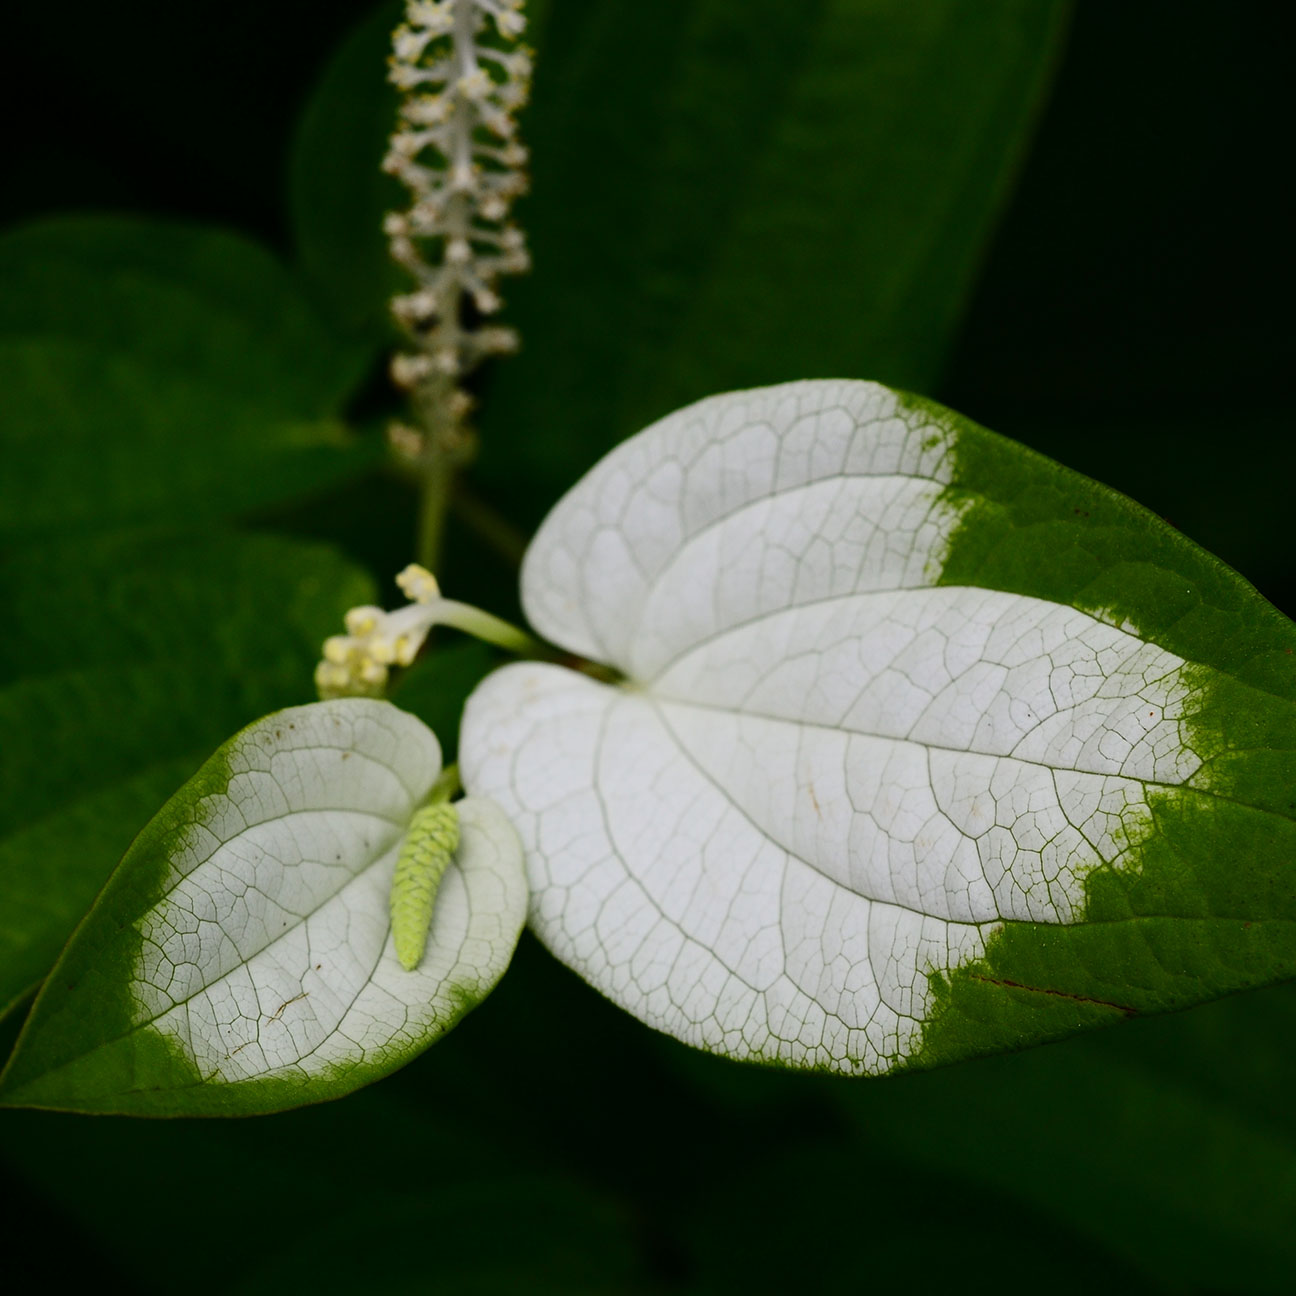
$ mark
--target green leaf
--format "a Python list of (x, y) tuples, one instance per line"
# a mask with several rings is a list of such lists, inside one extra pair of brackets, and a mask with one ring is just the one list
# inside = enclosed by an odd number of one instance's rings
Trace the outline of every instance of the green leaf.
[(386, 302), (397, 292), (405, 290), (405, 279), (391, 261), (381, 226), (384, 213), (409, 205), (401, 184), (379, 168), (396, 121), (398, 96), (385, 78), (393, 28), (401, 21), (402, 5), (390, 2), (377, 5), (354, 30), (327, 65), (299, 121), (290, 163), (290, 213), (302, 275), (320, 312), (341, 335), (355, 338), (375, 351), (393, 331)]
[(7, 285), (0, 316), (0, 439), (5, 445), (6, 471), (0, 483), (0, 538), (160, 518), (186, 518), (243, 510), (302, 493), (350, 474), (373, 457), (373, 447), (350, 441), (338, 418), (340, 403), (359, 377), (358, 361), (315, 320), (289, 276), (267, 253), (232, 235), (189, 227), (117, 218), (63, 218), (21, 229), (0, 238), (0, 276)]
[[(752, 1107), (762, 1128), (788, 1130), (782, 1141), (803, 1163), (796, 1174), (760, 1143), (749, 1167), (713, 1153), (712, 1159), (732, 1170), (734, 1185), (712, 1182), (680, 1206), (717, 1268), (722, 1264), (726, 1220), (714, 1218), (715, 1202), (728, 1200), (725, 1215), (746, 1214), (763, 1241), (770, 1287), (795, 1264), (817, 1201), (829, 1226), (833, 1202), (862, 1221), (839, 1249), (824, 1241), (816, 1251), (819, 1274), (846, 1274), (863, 1247), (907, 1233), (902, 1207), (916, 1192), (948, 1204), (940, 1228), (952, 1245), (923, 1260), (923, 1273), (938, 1283), (947, 1268), (973, 1253), (956, 1241), (965, 1226), (980, 1230), (982, 1254), (1014, 1253), (1010, 1291), (1032, 1291), (1086, 1276), (1124, 1291), (1286, 1293), (1296, 1254), (1290, 1220), (1296, 1208), (1296, 1126), (1289, 1100), (1293, 1072), (1288, 1030), (1296, 1007), (1296, 985), (1286, 984), (1226, 997), (1186, 1012), (1136, 1019), (1117, 1030), (1094, 1032), (1042, 1048), (869, 1084), (729, 1066), (661, 1040), (657, 1050), (697, 1085), (691, 1102), (709, 1101), (717, 1112)], [(814, 1127), (828, 1129), (818, 1168), (806, 1164), (802, 1151)], [(1003, 1288), (1003, 1273), (992, 1265), (974, 1290)], [(1069, 1259), (1052, 1280), (1046, 1270), (1062, 1253)], [(797, 1119), (780, 1121), (780, 1109), (793, 1105)]]
[(1039, 1229), (1072, 1231), (1136, 1265), (1144, 1275), (1121, 1289), (1142, 1291), (1149, 1283), (1175, 1292), (1287, 1292), (1296, 1254), (1290, 1221), (1296, 1208), (1296, 1128), (1288, 1115), (1291, 1073), (1287, 1028), (1293, 1022), (1293, 986), (1281, 986), (1221, 1000), (1190, 1012), (1133, 1022), (1129, 1026), (1013, 1057), (987, 1059), (971, 1067), (908, 1076), (895, 1084), (834, 1086), (832, 1096), (859, 1132), (861, 1159), (895, 1155), (920, 1176), (950, 1174), (964, 1180), (969, 1201), (1004, 1194), (1009, 1219), (1024, 1211), (1044, 1215)]
[(369, 458), (349, 442), (337, 421), (292, 420), (177, 373), (156, 370), (128, 355), (108, 353), (78, 342), (41, 338), (0, 341), (0, 437), (4, 442), (7, 470), (0, 487), (0, 537), (12, 542), (37, 534), (165, 519), (213, 517), (290, 497), (353, 471)]
[(410, 819), (440, 774), (440, 746), (423, 723), (383, 702), (346, 699), (283, 710), (256, 722), (225, 744), (141, 833), (47, 980), (0, 1084), (0, 1101), (15, 1105), (154, 1115), (245, 1114), (278, 1110), (345, 1094), (395, 1069), (440, 1037), (488, 993), (507, 966), (525, 915), (526, 895), (516, 834), (495, 805), (471, 796), (457, 804), (461, 841), (439, 889), (426, 953), (416, 971), (403, 970), (393, 951), (388, 901), (393, 865)]
[(487, 678), (468, 702), (460, 744), (465, 786), (500, 801), (517, 825), (527, 851), (534, 929), (556, 955), (641, 1019), (690, 1043), (743, 1059), (860, 1074), (944, 1063), (1188, 1004), (1296, 973), (1296, 779), (1296, 629), (1227, 568), (1129, 500), (928, 402), (862, 382), (805, 382), (715, 397), (666, 418), (605, 458), (550, 514), (523, 563), (523, 601), (532, 624), (553, 642), (625, 674), (624, 688), (546, 663), (515, 664)]
[(523, 351), (500, 366), (483, 406), (482, 475), (493, 491), (533, 515), (617, 440), (665, 411), (709, 392), (816, 374), (858, 374), (921, 390), (933, 386), (1047, 83), (1064, 25), (1065, 6), (1036, 0), (995, 0), (991, 3), (819, 0), (806, 4), (701, 0), (673, 8), (669, 23), (653, 7), (626, 2), (603, 6), (557, 5), (539, 35), (535, 99), (522, 128), (534, 157), (534, 194), (520, 214), (532, 245), (535, 273), (505, 291)]
[[(507, 320), (520, 329), (523, 351), (494, 369), (482, 412), (481, 478), (520, 517), (534, 517), (620, 437), (663, 411), (712, 390), (827, 372), (856, 373), (919, 388), (932, 386), (1045, 91), (1065, 24), (1067, 5), (1049, 0), (927, 0), (816, 0), (791, 6), (779, 0), (681, 0), (666, 21), (654, 6), (615, 0), (596, 6), (554, 2), (533, 15), (529, 36), (538, 50), (536, 84), (520, 130), (534, 158), (533, 193), (518, 210), (533, 252), (534, 273), (505, 286)], [(306, 114), (293, 161), (295, 230), (302, 263), (338, 323), (377, 332), (395, 283), (379, 231), (382, 213), (400, 203), (400, 190), (376, 169), (394, 118), (395, 98), (381, 78), (395, 5), (376, 9), (334, 60)]]
[[(1149, 1291), (1139, 1272), (1102, 1253), (1072, 1222), (1018, 1201), (996, 1184), (975, 1183), (927, 1164), (915, 1166), (894, 1155), (883, 1140), (852, 1144), (836, 1129), (831, 1138), (802, 1137), (788, 1148), (750, 1148), (750, 1160), (722, 1167), (721, 1178), (706, 1181), (682, 1212), (705, 1276), (698, 1289), (712, 1295), (800, 1290), (807, 1274), (807, 1238), (814, 1237), (813, 1269), (816, 1292), (858, 1290), (863, 1252), (867, 1250), (870, 1282), (893, 1291), (917, 1280), (925, 1291), (1047, 1291), (1056, 1296), (1088, 1296), (1098, 1284), (1112, 1284), (1116, 1290)], [(1012, 1281), (1004, 1284), (1001, 1274), (983, 1286), (976, 1260), (1011, 1236)], [(936, 1201), (958, 1204), (941, 1218), (941, 1246), (932, 1246), (930, 1223), (914, 1203)], [(735, 1235), (760, 1238), (758, 1247), (733, 1247)], [(789, 1191), (789, 1185), (813, 1185), (813, 1191)], [(952, 1110), (967, 1119), (967, 1109), (954, 1102)]]
[[(591, 1288), (624, 1296), (639, 1292), (643, 1219), (602, 1179), (587, 1187), (570, 1157), (556, 1156), (536, 1172), (532, 1151), (512, 1130), (520, 1114), (546, 1125), (530, 1077), (507, 1065), (486, 1075), (464, 1062), (473, 1037), (498, 1036), (498, 1022), (469, 1022), (399, 1076), (337, 1102), (303, 1109), (273, 1121), (92, 1121), (15, 1111), (0, 1114), (0, 1178), (16, 1203), (56, 1213), (63, 1235), (83, 1239), (91, 1265), (168, 1274), (193, 1262), (186, 1222), (200, 1216), (213, 1236), (240, 1236), (240, 1241), (186, 1278), (186, 1290), (198, 1295), (302, 1288), (323, 1293), (370, 1290), (379, 1264), (385, 1281), (417, 1291), (470, 1292), (476, 1283), (515, 1279), (504, 1291), (582, 1293)], [(186, 1193), (156, 1194), (156, 1184), (178, 1165), (204, 1167)], [(132, 1227), (131, 1202), (157, 1194), (150, 1231)], [(499, 1081), (506, 1087), (505, 1110), (482, 1110), (476, 1097)], [(248, 1219), (274, 1218), (275, 1228), (247, 1230)], [(610, 1115), (622, 1108), (607, 1094)], [(343, 1190), (363, 1179), (363, 1192)]]
[(333, 416), (363, 375), (363, 357), (337, 340), (309, 306), (295, 277), (265, 248), (229, 230), (140, 217), (66, 214), (21, 227), (0, 235), (0, 279), (6, 286), (0, 302), (0, 337), (55, 337), (89, 344), (93, 349), (124, 353), (153, 369), (181, 373), (208, 386), (229, 388), (268, 411), (298, 418)]
[(310, 673), (323, 637), (335, 630), (346, 607), (372, 600), (371, 583), (325, 548), (270, 538), (162, 533), (154, 535), (101, 537), (91, 549), (66, 541), (26, 547), (0, 561), (0, 599), (6, 610), (6, 632), (0, 643), (0, 817), (0, 1011), (43, 976), (139, 828), (224, 736), (260, 714), (310, 695)]
[[(409, 1184), (406, 1196), (371, 1192), (348, 1205), (341, 1218), (287, 1241), (272, 1263), (244, 1276), (230, 1289), (231, 1296), (266, 1296), (306, 1284), (315, 1290), (365, 1290), (373, 1283), (375, 1256), (381, 1256), (384, 1279), (401, 1288), (426, 1291), (432, 1269), (439, 1289), (460, 1296), (512, 1296), (525, 1291), (531, 1296), (622, 1296), (639, 1291), (632, 1218), (608, 1198), (552, 1174), (491, 1179), (479, 1184), (447, 1183), (437, 1176), (427, 1184)], [(330, 1244), (341, 1232), (350, 1240), (346, 1255), (338, 1255)], [(428, 1239), (435, 1239), (435, 1260), (429, 1261)]]

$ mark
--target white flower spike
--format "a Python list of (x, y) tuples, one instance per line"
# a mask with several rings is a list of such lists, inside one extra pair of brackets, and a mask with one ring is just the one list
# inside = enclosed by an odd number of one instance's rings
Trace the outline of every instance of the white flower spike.
[(515, 143), (516, 113), (529, 97), (531, 52), (498, 44), (515, 40), (526, 27), (519, 0), (413, 0), (407, 6), (405, 23), (394, 32), (390, 80), (406, 94), (383, 168), (402, 180), (413, 196), (409, 211), (389, 215), (384, 225), (394, 259), (413, 276), (418, 287), (393, 301), (393, 311), (423, 355), (397, 357), (392, 370), (397, 383), (415, 390), (429, 377), (417, 361), (430, 355), (437, 374), (457, 380), (487, 354), (514, 350), (517, 342), (510, 330), (471, 328), (460, 319), (460, 303), (466, 296), (483, 315), (496, 311), (502, 302), (494, 286), (500, 275), (525, 271), (530, 263), (521, 232), (507, 221), (512, 202), (526, 190), (525, 150)]

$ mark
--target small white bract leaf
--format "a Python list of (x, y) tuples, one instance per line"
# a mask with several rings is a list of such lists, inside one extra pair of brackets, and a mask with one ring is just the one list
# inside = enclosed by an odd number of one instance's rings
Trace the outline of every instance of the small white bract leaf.
[(916, 1048), (931, 1001), (931, 976), (974, 960), (1006, 919), (1065, 924), (1080, 917), (1088, 872), (1134, 859), (1152, 819), (1144, 784), (1182, 784), (1199, 766), (1183, 724), (1190, 687), (1179, 658), (1094, 614), (1020, 593), (939, 583), (963, 506), (950, 494), (958, 432), (872, 383), (808, 382), (711, 398), (665, 419), (611, 453), (555, 507), (526, 556), (522, 594), (532, 624), (562, 647), (621, 669), (630, 682), (615, 688), (553, 665), (515, 664), (486, 679), (467, 705), (460, 749), (465, 786), (502, 803), (526, 848), (533, 928), (558, 956), (641, 1019), (686, 1041), (737, 1057), (851, 1072), (885, 1072)]
[(458, 803), (459, 847), (439, 883), (423, 960), (413, 973), (402, 969), (393, 943), (389, 899), (395, 861), (411, 820), (441, 770), (440, 745), (421, 721), (385, 703), (349, 698), (279, 712), (249, 727), (223, 750), (228, 783), (193, 803), (191, 822), (178, 830), (169, 855), (171, 874), (162, 898), (136, 924), (141, 940), (132, 992), (140, 1025), (168, 1037), (207, 1083), (271, 1079), (304, 1080), (382, 1072), (430, 1043), (491, 989), (510, 959), (525, 915), (525, 886), (516, 834), (498, 807), (476, 797)]

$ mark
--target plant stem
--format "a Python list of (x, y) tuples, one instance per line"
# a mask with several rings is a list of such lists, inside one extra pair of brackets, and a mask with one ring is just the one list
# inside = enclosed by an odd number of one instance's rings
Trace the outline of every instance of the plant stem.
[(436, 602), (436, 624), (455, 628), (516, 655), (532, 659), (553, 660), (556, 654), (550, 647), (527, 632), (498, 617), (473, 606), (453, 600), (441, 599)]
[(457, 469), (471, 458), (475, 438), (465, 420), (473, 402), (463, 387), (465, 376), (486, 356), (516, 349), (514, 331), (482, 322), (503, 304), (493, 286), (499, 275), (529, 268), (523, 235), (508, 219), (510, 205), (525, 189), (526, 152), (515, 139), (517, 111), (527, 99), (532, 59), (525, 47), (507, 48), (525, 27), (520, 0), (407, 0), (405, 20), (393, 33), (389, 78), (404, 92), (383, 170), (403, 180), (413, 200), (407, 212), (390, 212), (382, 221), (393, 259), (415, 279), (414, 291), (393, 297), (392, 310), (414, 348), (393, 358), (392, 379), (411, 394), (412, 425), (396, 422), (388, 429), (393, 448), (416, 470), (420, 494), (415, 550), (419, 563), (434, 573), (439, 564), (443, 531)]
[(451, 800), (463, 790), (458, 763), (456, 762), (445, 767), (429, 791), (425, 804), (432, 805), (442, 804)]
[(430, 571), (437, 572), (440, 562), (443, 532), (456, 469), (448, 454), (432, 443), (421, 458), (416, 549), (417, 561)]
[[(457, 414), (455, 400), (457, 389), (453, 378), (439, 374), (419, 385), (413, 395), (413, 413), (422, 434), (422, 446), (414, 462), (419, 482), (419, 500), (415, 552), (419, 563), (433, 572), (437, 571), (441, 555), (443, 533), (458, 469), (471, 455), (472, 437)], [(451, 335), (450, 325), (443, 323), (430, 336), (443, 338)], [(452, 310), (459, 311), (459, 290), (454, 287), (451, 291)]]

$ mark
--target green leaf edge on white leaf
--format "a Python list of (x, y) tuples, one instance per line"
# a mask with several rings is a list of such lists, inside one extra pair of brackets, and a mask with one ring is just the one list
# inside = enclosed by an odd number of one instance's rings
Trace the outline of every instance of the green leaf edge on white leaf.
[[(564, 498), (541, 530), (524, 566), (523, 599), (534, 625), (564, 647), (612, 664), (634, 679), (636, 661), (652, 655), (623, 596), (642, 577), (650, 590), (669, 537), (641, 511), (633, 542), (618, 532), (620, 511), (634, 489), (666, 509), (678, 484), (648, 482), (659, 447), (691, 420), (719, 422), (753, 404), (767, 412), (780, 402), (867, 407), (941, 468), (921, 506), (944, 521), (944, 534), (929, 536), (927, 571), (908, 574), (936, 598), (987, 590), (1080, 612), (1069, 617), (1133, 648), (1141, 639), (1174, 680), (1162, 716), (1177, 731), (1184, 758), (1141, 777), (1143, 803), (1077, 875), (1065, 908), (1043, 922), (1034, 911), (991, 925), (945, 963), (918, 958), (907, 1032), (870, 1047), (764, 1048), (733, 1030), (702, 1029), (719, 1001), (706, 961), (677, 950), (669, 973), (690, 972), (646, 1011), (643, 978), (662, 984), (662, 967), (640, 958), (623, 915), (596, 926), (615, 889), (598, 879), (598, 842), (588, 847), (587, 869), (563, 867), (563, 857), (598, 835), (603, 809), (556, 819), (536, 803), (536, 788), (513, 789), (525, 742), (544, 754), (555, 805), (592, 792), (591, 776), (576, 768), (594, 751), (579, 712), (610, 716), (607, 688), (546, 666), (512, 666), (481, 684), (465, 712), (461, 758), (466, 786), (505, 803), (527, 845), (534, 929), (558, 956), (648, 1023), (713, 1050), (750, 1060), (857, 1074), (931, 1065), (1049, 1039), (1139, 1013), (1166, 1010), (1296, 972), (1296, 904), (1289, 861), (1296, 856), (1291, 787), (1296, 786), (1296, 670), (1293, 627), (1232, 572), (1126, 498), (923, 399), (861, 382), (798, 383), (712, 398), (670, 416), (613, 452)], [(724, 495), (726, 471), (741, 478), (752, 451), (718, 452), (710, 488)], [(607, 552), (583, 566), (562, 550), (566, 528)], [(689, 592), (685, 583), (652, 606), (656, 616), (669, 621)], [(825, 960), (819, 987), (841, 999), (842, 986)], [(790, 433), (785, 426), (770, 453), (784, 455)], [(622, 712), (638, 705), (633, 689), (618, 696)], [(686, 1007), (703, 1027), (680, 1029)], [(803, 435), (799, 446), (810, 457), (821, 446)], [(583, 631), (584, 618), (603, 615), (603, 626)], [(766, 801), (753, 796), (750, 812), (758, 817)], [(625, 480), (607, 487), (618, 466)]]
[[(442, 882), (427, 952), (416, 972), (401, 969), (392, 946), (387, 902), (392, 868), (409, 819), (440, 772), (440, 744), (422, 722), (383, 701), (345, 699), (286, 709), (255, 722), (223, 745), (139, 835), (44, 985), (0, 1084), (0, 1104), (140, 1115), (243, 1115), (274, 1111), (342, 1096), (401, 1067), (450, 1029), (491, 991), (511, 959), (526, 914), (525, 885), (517, 836), (496, 805), (472, 796), (458, 803), (462, 843)], [(263, 897), (243, 914), (244, 923), (282, 924), (290, 931), (230, 952), (240, 929), (228, 910), (193, 921), (187, 940), (206, 938), (197, 957), (203, 970), (189, 986), (176, 960), (175, 1004), (161, 981), (162, 953), (194, 952), (176, 928), (202, 908), (201, 874), (216, 850), (249, 889), (254, 869), (273, 868), (275, 832), (302, 810), (314, 816), (313, 832), (338, 815), (334, 844), (353, 834), (368, 845), (326, 861), (315, 851), (311, 869), (339, 868), (348, 877), (294, 924)], [(327, 1003), (343, 975), (327, 971), (329, 959), (372, 962), (370, 973), (347, 989), (404, 1015), (404, 1021), (365, 1018)], [(272, 985), (263, 963), (254, 988), (245, 967), (273, 950), (288, 958), (299, 925), (309, 950), (296, 995)], [(250, 797), (279, 802), (274, 812), (235, 831), (227, 830)], [(310, 946), (305, 923), (331, 905), (344, 922), (315, 928), (332, 945)], [(213, 1003), (229, 1008), (241, 991), (246, 1012), (218, 1016)], [(368, 821), (357, 827), (343, 825), (338, 812), (356, 811)], [(313, 999), (331, 1025), (315, 1026)], [(245, 831), (255, 849), (237, 853)], [(308, 1049), (293, 1044), (294, 1032), (304, 1032)], [(257, 828), (273, 830), (257, 847)], [(186, 1001), (206, 1005), (195, 1015)]]
[(905, 1065), (920, 1068), (1046, 1041), (1141, 1015), (1177, 1010), (1226, 994), (1296, 976), (1296, 625), (1264, 599), (1244, 577), (1130, 498), (924, 398), (901, 393), (905, 409), (958, 437), (950, 501), (964, 511), (940, 576), (944, 584), (978, 584), (1037, 595), (1135, 625), (1140, 636), (1183, 658), (1192, 707), (1183, 720), (1189, 745), (1203, 763), (1183, 787), (1156, 787), (1147, 798), (1155, 830), (1142, 840), (1137, 867), (1096, 869), (1086, 880), (1083, 922), (1057, 930), (1007, 923), (979, 963), (933, 979), (934, 1008), (918, 1051)]

